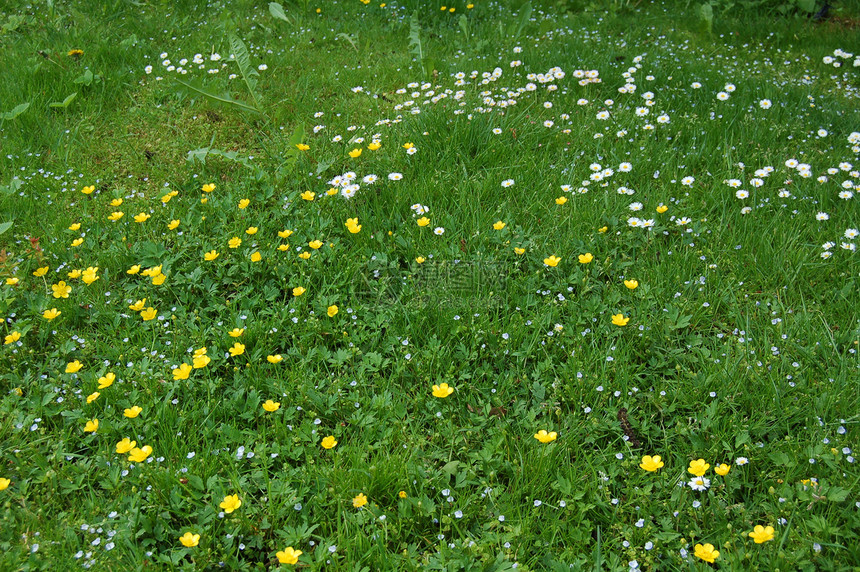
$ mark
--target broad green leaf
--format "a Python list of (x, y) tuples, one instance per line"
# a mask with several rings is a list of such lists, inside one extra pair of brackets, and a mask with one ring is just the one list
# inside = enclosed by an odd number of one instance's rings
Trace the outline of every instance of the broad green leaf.
[(75, 92), (68, 96), (61, 102), (53, 102), (49, 104), (50, 107), (55, 108), (64, 108), (62, 109), (68, 108), (70, 104), (74, 101), (78, 94), (79, 93)]
[(269, 11), (272, 16), (276, 18), (284, 21), (289, 23), (293, 22), (287, 16), (283, 7), (280, 3), (276, 2), (269, 2)]
[(13, 223), (12, 221), (10, 221), (0, 224), (0, 234), (2, 234), (6, 232), (11, 227)]
[(232, 53), (237, 63), (242, 77), (255, 103), (255, 107), (259, 110), (259, 102), (260, 98), (256, 91), (258, 73), (251, 63), (250, 56), (244, 43), (239, 37), (230, 33), (228, 37)]
[(29, 107), (31, 103), (27, 102), (19, 105), (14, 108), (8, 112), (0, 113), (0, 119), (7, 120), (11, 120), (24, 113)]

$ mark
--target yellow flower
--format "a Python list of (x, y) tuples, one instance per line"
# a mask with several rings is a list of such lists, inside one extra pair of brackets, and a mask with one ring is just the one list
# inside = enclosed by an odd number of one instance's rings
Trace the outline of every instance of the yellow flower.
[(429, 225), (430, 223), (430, 219), (426, 217), (422, 217), (416, 220), (419, 227), (425, 227)]
[(0, 478), (0, 491), (6, 490), (9, 486), (11, 484), (11, 480), (9, 479), (4, 478)]
[(124, 212), (120, 211), (116, 211), (111, 213), (107, 218), (111, 221), (115, 222), (119, 220), (124, 216)]
[(517, 255), (521, 255), (525, 253), (525, 249), (523, 248), (516, 247), (515, 246), (514, 251)]
[[(208, 202), (208, 197), (204, 195), (202, 195), (200, 200), (201, 204), (207, 204)], [(202, 218), (205, 220), (205, 217)]]
[(633, 279), (629, 279), (631, 280), (624, 280), (624, 284), (628, 289), (633, 290), (637, 288), (639, 284), (637, 280)]
[[(280, 564), (297, 564), (299, 556), (304, 552), (299, 550), (295, 550), (290, 546), (284, 550), (276, 553), (276, 556)], [(320, 9), (317, 9), (318, 14), (319, 13)]]
[(360, 156), (362, 152), (362, 148), (356, 148), (354, 149), (348, 153), (351, 158), (356, 158)]
[(255, 234), (258, 232), (258, 227), (256, 227), (252, 226), (245, 230), (246, 234), (250, 235), (254, 235)]
[(157, 265), (159, 266), (152, 267), (145, 270), (141, 273), (144, 276), (150, 277), (155, 276), (161, 273), (162, 267), (162, 265)]
[(321, 248), (322, 244), (323, 245), (322, 241), (318, 240), (314, 240), (310, 242), (309, 243), (309, 247), (315, 250)]
[(175, 381), (184, 380), (188, 378), (192, 370), (192, 366), (186, 363), (182, 363), (181, 365), (176, 368), (172, 369), (172, 373)]
[(225, 513), (230, 514), (241, 506), (242, 503), (237, 494), (225, 496), (224, 500), (218, 506), (223, 509)]
[(282, 244), (277, 247), (278, 250), (283, 252), (288, 250), (289, 249), (289, 245), (287, 244)]
[(75, 373), (82, 369), (83, 365), (80, 361), (76, 360), (68, 363), (65, 369), (65, 373)]
[(180, 224), (180, 220), (178, 219), (174, 219), (173, 221), (172, 219), (168, 225), (168, 230), (173, 230), (177, 228)]
[(434, 397), (441, 398), (445, 398), (449, 396), (454, 392), (454, 388), (449, 386), (446, 382), (441, 384), (432, 386), (432, 393)]
[(124, 202), (122, 198), (115, 198), (110, 202), (110, 206), (115, 207), (119, 207)]
[(352, 500), (354, 508), (360, 508), (364, 506), (368, 503), (368, 500), (364, 493), (360, 493)]
[(304, 260), (306, 260), (310, 258), (311, 254), (310, 252), (306, 251), (305, 252), (301, 252), (298, 256)]
[(192, 367), (195, 369), (201, 369), (207, 366), (211, 362), (211, 358), (204, 354), (200, 354), (202, 355), (197, 355), (193, 356), (192, 361), (193, 362)]
[(608, 228), (607, 226), (604, 226), (600, 228), (599, 227), (598, 232), (602, 234), (607, 232)]
[(257, 251), (251, 254), (250, 259), (253, 262), (259, 262), (262, 258), (261, 253)]
[(84, 242), (84, 238), (78, 238), (73, 241), (72, 240), (71, 246), (73, 247), (77, 247), (81, 245)]
[(280, 402), (276, 402), (270, 399), (266, 400), (262, 406), (264, 410), (268, 412), (272, 412), (277, 411), (280, 407)]
[(162, 273), (159, 274), (152, 277), (152, 284), (155, 285), (160, 285), (164, 283), (166, 279), (166, 275)]
[(128, 271), (127, 269), (127, 274), (131, 275), (135, 275), (139, 273), (142, 266), (138, 265), (133, 265)]
[(730, 466), (724, 463), (716, 466), (714, 468), (715, 473), (716, 473), (721, 476), (724, 476), (728, 474), (731, 468)]
[(207, 261), (214, 261), (219, 255), (219, 253), (214, 249), (210, 251), (205, 253), (204, 254), (204, 260)]
[(327, 308), (327, 314), (329, 317), (333, 317), (338, 314), (339, 309), (337, 305), (332, 305)]
[(578, 259), (581, 264), (586, 264), (590, 263), (593, 259), (593, 255), (590, 253), (586, 253), (586, 254), (578, 256)]
[(141, 448), (135, 448), (130, 451), (128, 459), (131, 462), (141, 463), (151, 454), (153, 450), (151, 446), (147, 445)]
[(617, 326), (626, 326), (630, 318), (628, 317), (624, 317), (622, 313), (612, 315), (612, 323)]
[(506, 225), (507, 224), (500, 220), (493, 224), (493, 228), (496, 230), (502, 230)]
[(48, 272), (49, 268), (48, 266), (44, 266), (39, 268), (33, 272), (33, 276), (40, 277), (44, 276), (47, 272)]
[(81, 223), (73, 223), (67, 228), (70, 230), (74, 231), (78, 231), (81, 227)]
[(179, 539), (183, 546), (188, 547), (195, 547), (199, 544), (200, 534), (192, 534), (191, 532), (187, 532), (183, 535)]
[(238, 248), (241, 245), (242, 241), (239, 237), (232, 237), (228, 242), (228, 244), (229, 248), (234, 249)]
[(196, 357), (203, 356), (207, 354), (207, 350), (206, 346), (201, 348), (197, 349), (193, 352), (194, 357)]
[(561, 258), (554, 255), (551, 256), (543, 260), (544, 264), (550, 267), (556, 267), (561, 260)]
[(535, 434), (533, 437), (542, 443), (548, 443), (556, 440), (557, 436), (557, 432), (548, 432), (542, 429)]
[(705, 462), (705, 460), (700, 458), (696, 460), (691, 461), (688, 468), (688, 472), (698, 477), (702, 477), (711, 466)]
[(116, 445), (116, 454), (125, 454), (131, 450), (136, 447), (136, 441), (132, 441), (127, 437), (119, 441)]
[(754, 539), (757, 544), (761, 544), (774, 539), (774, 529), (772, 526), (768, 526), (756, 525), (753, 531), (748, 533), (748, 536)]
[(345, 225), (350, 233), (356, 234), (361, 231), (362, 226), (358, 224), (358, 217), (354, 218), (347, 218)]
[(67, 275), (70, 279), (76, 279), (81, 277), (82, 271), (79, 269), (72, 269), (74, 270), (68, 272)]
[(99, 377), (98, 381), (97, 381), (99, 389), (104, 389), (110, 387), (114, 382), (117, 376), (112, 372), (108, 372), (103, 376)]
[(402, 145), (403, 148), (408, 149), (413, 148), (414, 146), (414, 144), (410, 142), (407, 142)]
[(321, 442), (321, 446), (325, 449), (331, 449), (337, 445), (338, 441), (334, 437), (330, 435), (331, 436), (324, 437)]
[(141, 317), (145, 321), (149, 321), (153, 319), (157, 316), (157, 312), (153, 307), (148, 307), (147, 309), (140, 312)]
[(127, 418), (135, 418), (142, 412), (142, 408), (136, 405), (130, 408), (126, 408), (124, 411), (124, 416)]
[(228, 332), (229, 336), (236, 338), (241, 336), (244, 333), (245, 329), (243, 328), (235, 328)]
[(86, 186), (80, 191), (84, 194), (88, 195), (93, 193), (96, 187), (92, 186)]
[(86, 422), (84, 429), (85, 432), (96, 432), (99, 426), (99, 422), (98, 419), (93, 419)]
[(638, 465), (644, 470), (650, 472), (656, 471), (664, 466), (664, 463), (659, 455), (652, 456), (647, 455), (643, 456), (640, 464)]
[(135, 312), (139, 312), (143, 310), (145, 307), (145, 305), (147, 298), (142, 298), (144, 299), (138, 300), (133, 304), (128, 307), (131, 310)]
[(94, 282), (100, 278), (96, 275), (99, 269), (98, 267), (89, 267), (83, 271), (82, 276), (82, 280), (88, 285)]
[(398, 493), (399, 498), (403, 499), (407, 498), (407, 494), (406, 491), (402, 490)]
[(52, 320), (58, 317), (62, 312), (55, 308), (51, 308), (51, 309), (44, 311), (42, 315), (44, 319)]
[(84, 54), (84, 51), (80, 49), (72, 49), (67, 52), (67, 56), (70, 57), (77, 59), (78, 58)]
[(422, 264), (426, 261), (425, 257), (421, 256), (420, 256), (415, 259), (418, 264)]
[(315, 193), (309, 190), (304, 192), (300, 195), (303, 200), (309, 201), (313, 201), (315, 197)]
[(207, 184), (202, 185), (202, 191), (207, 193), (211, 193), (216, 187), (216, 185), (211, 183)]
[(719, 557), (720, 552), (714, 549), (713, 545), (709, 543), (704, 544), (706, 545), (698, 544), (695, 545), (694, 555), (699, 558), (707, 562), (712, 563)]
[(563, 205), (569, 200), (565, 197), (563, 196), (555, 199), (555, 203), (558, 205)]
[(292, 289), (292, 293), (295, 297), (299, 297), (300, 296), (307, 291), (306, 290), (305, 288), (300, 286), (301, 287), (296, 287)]
[(279, 237), (285, 239), (289, 238), (293, 233), (293, 231), (288, 229), (287, 230), (279, 231), (278, 234)]
[(305, 151), (310, 149), (309, 145), (301, 143), (297, 144), (296, 145), (297, 149), (301, 151)]
[(8, 285), (13, 286), (18, 284), (20, 280), (19, 278), (15, 277), (11, 277), (6, 279), (6, 285)]
[(134, 218), (135, 222), (142, 223), (149, 219), (151, 215), (147, 213), (142, 212), (134, 216)]
[(229, 348), (229, 353), (234, 357), (244, 354), (245, 350), (245, 345), (238, 342), (236, 342), (233, 346)]
[(22, 337), (19, 331), (14, 331), (10, 334), (4, 337), (4, 345), (8, 345), (16, 342)]
[(275, 364), (280, 363), (283, 359), (281, 355), (279, 354), (276, 354), (272, 355), (268, 355), (266, 360), (270, 363)]
[(377, 141), (373, 141), (368, 145), (368, 149), (372, 151), (378, 150), (381, 146), (381, 142)]
[(238, 207), (240, 209), (245, 209), (250, 204), (250, 200), (246, 198), (239, 200)]
[(666, 212), (668, 210), (668, 206), (664, 205), (659, 205), (656, 209), (657, 212), (661, 214)]

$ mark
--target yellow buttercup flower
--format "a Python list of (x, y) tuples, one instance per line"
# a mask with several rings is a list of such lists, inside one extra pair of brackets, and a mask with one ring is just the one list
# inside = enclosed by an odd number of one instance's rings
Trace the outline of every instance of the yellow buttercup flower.
[(103, 376), (99, 377), (98, 382), (97, 380), (98, 385), (98, 389), (104, 389), (109, 387), (113, 384), (116, 379), (116, 375), (112, 372), (108, 372)]
[(245, 332), (245, 328), (233, 328), (232, 330), (228, 332), (229, 336), (235, 338), (239, 337)]
[(10, 334), (5, 336), (4, 341), (4, 345), (8, 345), (16, 342), (22, 337), (19, 331), (14, 331)]
[(293, 296), (298, 297), (305, 293), (306, 289), (305, 288), (300, 286), (301, 287), (296, 287), (292, 289), (292, 292)]
[(637, 280), (633, 279), (629, 279), (631, 280), (624, 280), (624, 284), (628, 289), (633, 290), (637, 288), (639, 284)]
[(432, 386), (432, 393), (434, 397), (441, 398), (445, 398), (449, 396), (454, 392), (454, 388), (449, 386), (446, 382), (441, 384)]
[(422, 264), (426, 261), (425, 257), (421, 256), (419, 256), (415, 259), (418, 264)]
[(360, 156), (362, 152), (362, 148), (355, 148), (348, 153), (351, 158), (356, 158)]
[(261, 261), (262, 257), (261, 253), (258, 251), (251, 254), (250, 259), (253, 262), (257, 262)]
[(724, 476), (728, 474), (731, 468), (730, 466), (724, 463), (716, 466), (714, 468), (715, 473), (721, 476)]
[(86, 422), (84, 429), (85, 432), (94, 432), (98, 431), (99, 423), (98, 419), (93, 419)]
[(83, 367), (82, 363), (78, 360), (73, 361), (68, 363), (65, 369), (65, 373), (75, 373), (79, 371)]
[(115, 198), (110, 202), (110, 206), (114, 207), (118, 207), (122, 205), (124, 201), (122, 198)]
[(219, 507), (222, 508), (225, 513), (229, 514), (239, 508), (242, 504), (241, 500), (237, 497), (239, 496), (235, 494), (225, 496), (224, 500), (219, 504)]
[(664, 463), (659, 455), (652, 456), (646, 455), (643, 456), (640, 464), (639, 465), (644, 471), (654, 472), (663, 467)]
[(276, 354), (272, 355), (268, 355), (266, 360), (270, 363), (275, 364), (280, 363), (283, 359), (281, 355), (279, 354)]
[(232, 357), (236, 357), (245, 353), (245, 345), (238, 342), (236, 342), (233, 346), (229, 348), (229, 352)]
[(506, 225), (507, 224), (500, 220), (493, 224), (493, 228), (496, 230), (500, 230), (504, 229)]
[(135, 222), (142, 223), (148, 220), (151, 216), (151, 215), (147, 213), (142, 212), (134, 216), (134, 218)]
[(62, 312), (56, 308), (52, 308), (43, 312), (42, 317), (50, 321), (58, 317)]
[(557, 432), (549, 432), (549, 433), (545, 430), (539, 430), (533, 437), (542, 443), (548, 443), (556, 440), (557, 436)]
[(192, 367), (195, 369), (201, 369), (207, 366), (211, 362), (211, 358), (204, 354), (200, 354), (202, 355), (197, 355), (193, 356), (192, 361)]
[(656, 208), (656, 211), (661, 214), (666, 212), (668, 210), (668, 206), (664, 205), (661, 205)]
[(270, 399), (269, 399), (264, 402), (262, 406), (265, 411), (269, 412), (273, 412), (277, 411), (280, 407), (280, 402), (276, 402)]
[(554, 255), (551, 256), (543, 260), (544, 264), (550, 267), (556, 267), (561, 260), (561, 258)]
[(620, 313), (618, 314), (612, 315), (612, 323), (617, 326), (626, 326), (630, 319), (629, 317), (625, 317)]
[(425, 227), (429, 225), (430, 223), (430, 219), (426, 217), (422, 217), (416, 220), (416, 222), (419, 227)]
[(337, 305), (332, 305), (327, 308), (327, 314), (329, 317), (333, 317), (338, 313), (339, 309)]
[(81, 223), (73, 223), (67, 228), (70, 230), (74, 231), (78, 231), (81, 227)]
[(205, 253), (204, 254), (204, 260), (207, 261), (214, 261), (219, 255), (219, 253), (214, 249), (210, 251)]
[(240, 209), (245, 209), (250, 204), (250, 200), (246, 198), (239, 200), (238, 207)]
[[(299, 550), (295, 550), (290, 546), (284, 550), (276, 553), (276, 556), (280, 564), (288, 564), (292, 565), (297, 563), (299, 556), (304, 553)], [(320, 9), (317, 9), (318, 14)]]
[(131, 462), (140, 463), (144, 461), (151, 454), (153, 450), (151, 446), (147, 445), (141, 448), (135, 448), (130, 451), (128, 459)]
[(310, 146), (306, 144), (301, 143), (297, 143), (299, 144), (296, 144), (296, 148), (301, 151), (305, 151), (310, 149)]
[(172, 219), (168, 225), (168, 230), (173, 230), (177, 228), (180, 224), (180, 220), (178, 219), (174, 219), (173, 221)]
[(67, 273), (67, 276), (71, 279), (76, 279), (80, 278), (82, 274), (82, 270), (80, 269), (73, 269)]
[(88, 195), (93, 193), (96, 187), (92, 186), (86, 186), (80, 191), (84, 194)]
[(372, 151), (378, 150), (381, 146), (381, 142), (377, 141), (372, 141), (368, 146), (367, 148)]
[(126, 454), (131, 450), (136, 447), (136, 441), (129, 440), (131, 439), (127, 437), (117, 443), (115, 449), (117, 454)]
[(278, 232), (278, 236), (283, 239), (287, 239), (288, 238), (292, 235), (294, 231), (288, 229), (286, 230), (280, 231)]
[(331, 436), (324, 437), (321, 442), (321, 446), (325, 449), (331, 449), (337, 445), (338, 441), (334, 437), (330, 435)]
[(712, 544), (707, 543), (705, 544), (696, 544), (694, 550), (694, 556), (712, 564), (720, 556), (720, 552), (716, 550)]
[(558, 205), (563, 205), (569, 200), (565, 197), (563, 196), (555, 199), (555, 203)]
[(311, 191), (305, 191), (300, 195), (303, 200), (309, 201), (313, 201), (315, 197), (315, 193)]
[(754, 539), (757, 544), (761, 544), (765, 542), (773, 540), (775, 536), (774, 533), (775, 531), (773, 527), (768, 525), (769, 526), (756, 525), (753, 531), (748, 533), (748, 536)]
[(192, 534), (191, 532), (187, 532), (183, 535), (179, 539), (183, 546), (188, 547), (195, 547), (198, 545), (200, 538), (200, 534)]
[(310, 258), (311, 254), (309, 251), (306, 251), (302, 252), (298, 255), (301, 259), (306, 260)]
[(253, 235), (257, 233), (259, 229), (256, 227), (253, 226), (246, 229), (245, 233), (249, 235)]
[(314, 240), (309, 242), (309, 247), (315, 250), (321, 248), (323, 245), (322, 241), (318, 240)]
[(692, 461), (691, 460), (687, 471), (695, 476), (699, 477), (703, 476), (710, 467), (710, 465), (704, 461), (706, 460), (700, 458)]
[(593, 255), (590, 253), (586, 253), (586, 254), (578, 256), (578, 259), (581, 264), (586, 264), (590, 263), (593, 259)]
[(215, 184), (210, 183), (208, 184), (204, 184), (202, 187), (202, 191), (208, 193), (210, 193), (215, 190), (216, 186)]
[(45, 276), (49, 269), (49, 266), (44, 266), (39, 268), (33, 272), (33, 276), (40, 277)]
[(141, 269), (141, 265), (134, 265), (125, 272), (130, 275), (135, 275), (139, 273)]
[(515, 246), (514, 251), (517, 255), (521, 255), (525, 253), (525, 249), (523, 248), (516, 247)]
[(129, 309), (135, 312), (139, 312), (143, 310), (145, 307), (145, 305), (147, 298), (142, 298), (144, 299), (138, 300), (133, 304), (128, 306)]
[(187, 379), (192, 371), (192, 366), (186, 363), (182, 363), (181, 365), (173, 369), (172, 372), (175, 381)]
[(229, 248), (234, 249), (238, 248), (241, 245), (242, 241), (239, 237), (232, 237), (228, 242), (228, 244)]
[(124, 416), (127, 418), (136, 418), (142, 411), (142, 407), (136, 406), (129, 408), (124, 409)]
[(84, 243), (84, 238), (78, 238), (74, 240), (73, 240), (71, 244), (72, 247), (77, 247)]
[(359, 493), (353, 500), (353, 506), (356, 508), (360, 508), (364, 506), (368, 503), (368, 499), (364, 493)]
[(157, 312), (153, 307), (149, 307), (139, 313), (144, 321), (149, 321), (153, 319), (157, 316)]

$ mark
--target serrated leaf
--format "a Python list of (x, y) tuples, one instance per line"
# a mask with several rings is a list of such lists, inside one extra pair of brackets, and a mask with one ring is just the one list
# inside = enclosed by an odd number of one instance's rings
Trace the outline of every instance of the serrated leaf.
[(259, 96), (256, 91), (257, 80), (255, 79), (260, 76), (256, 69), (252, 66), (249, 53), (244, 43), (239, 37), (230, 33), (228, 37), (232, 53), (237, 63), (242, 77), (255, 103), (255, 107), (259, 110)]
[(291, 20), (287, 16), (283, 7), (280, 3), (276, 2), (270, 2), (268, 6), (271, 15), (276, 18), (292, 24)]
[(19, 105), (14, 108), (8, 112), (0, 113), (0, 117), (4, 120), (11, 120), (24, 113), (29, 107), (31, 103), (27, 102)]
[(181, 80), (175, 80), (180, 84), (198, 93), (216, 101), (236, 106), (246, 111), (261, 113), (259, 109), (237, 100), (225, 94), (217, 94)]

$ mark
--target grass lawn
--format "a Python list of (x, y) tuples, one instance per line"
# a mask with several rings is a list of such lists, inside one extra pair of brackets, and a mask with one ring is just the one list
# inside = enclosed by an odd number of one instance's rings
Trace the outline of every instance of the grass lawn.
[(796, 2), (769, 2), (749, 12), (716, 0), (710, 21), (698, 5), (598, 0), (591, 2), (379, 2), (115, 1), (7, 2), (0, 14), (0, 481), (0, 570), (530, 570), (856, 570), (860, 565), (860, 472), (856, 458), (860, 433), (860, 207), (860, 6), (842, 1), (822, 20), (771, 9)]

